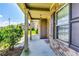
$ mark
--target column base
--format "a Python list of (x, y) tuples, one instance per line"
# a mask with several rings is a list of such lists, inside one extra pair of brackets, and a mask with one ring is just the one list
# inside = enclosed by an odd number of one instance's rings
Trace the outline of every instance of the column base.
[(29, 52), (29, 48), (23, 50), (26, 52)]
[(24, 49), (22, 53), (23, 55), (24, 56), (28, 56), (30, 52), (29, 49), (28, 47), (28, 49)]
[(32, 41), (32, 39), (29, 40)]

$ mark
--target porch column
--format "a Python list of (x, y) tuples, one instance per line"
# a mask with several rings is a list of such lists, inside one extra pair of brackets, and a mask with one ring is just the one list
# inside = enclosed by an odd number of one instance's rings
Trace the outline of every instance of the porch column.
[(25, 12), (25, 37), (24, 46), (24, 50), (27, 51), (28, 51), (28, 13)]
[(30, 40), (32, 40), (32, 20), (30, 20)]

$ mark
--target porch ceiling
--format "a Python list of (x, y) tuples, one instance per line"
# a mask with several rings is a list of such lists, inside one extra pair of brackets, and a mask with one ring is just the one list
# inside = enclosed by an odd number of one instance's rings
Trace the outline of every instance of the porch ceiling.
[(37, 20), (41, 18), (44, 19), (50, 19), (50, 15), (64, 4), (66, 3), (20, 3), (18, 4), (20, 8), (21, 8), (24, 13), (25, 13), (25, 9), (27, 9), (29, 14), (28, 18), (31, 19), (37, 19)]
[(52, 3), (28, 3), (26, 4), (28, 8), (32, 10), (32, 9), (39, 10), (45, 10), (49, 11), (50, 7)]
[(25, 3), (25, 6), (29, 9), (29, 13), (32, 19), (40, 19), (40, 17), (43, 19), (45, 19), (49, 17), (50, 15), (50, 8), (52, 4), (53, 3)]

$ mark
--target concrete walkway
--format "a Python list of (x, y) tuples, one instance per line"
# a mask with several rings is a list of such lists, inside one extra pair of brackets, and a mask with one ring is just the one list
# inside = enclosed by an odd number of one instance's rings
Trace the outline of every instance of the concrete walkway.
[(43, 40), (45, 39), (39, 39), (39, 35), (36, 35), (32, 37), (32, 41), (29, 42), (29, 53), (23, 51), (21, 55), (22, 56), (55, 56), (55, 55), (54, 51), (50, 48), (49, 44), (48, 44)]

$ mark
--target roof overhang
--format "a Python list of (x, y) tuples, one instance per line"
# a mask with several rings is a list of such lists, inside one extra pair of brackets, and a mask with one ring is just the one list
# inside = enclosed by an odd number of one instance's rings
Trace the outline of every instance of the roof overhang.
[(41, 19), (46, 19), (50, 18), (50, 15), (54, 12), (61, 6), (65, 3), (20, 3), (18, 4), (22, 11), (25, 13), (25, 9), (27, 12), (27, 8), (28, 10), (29, 18), (32, 19), (38, 19), (43, 18)]

